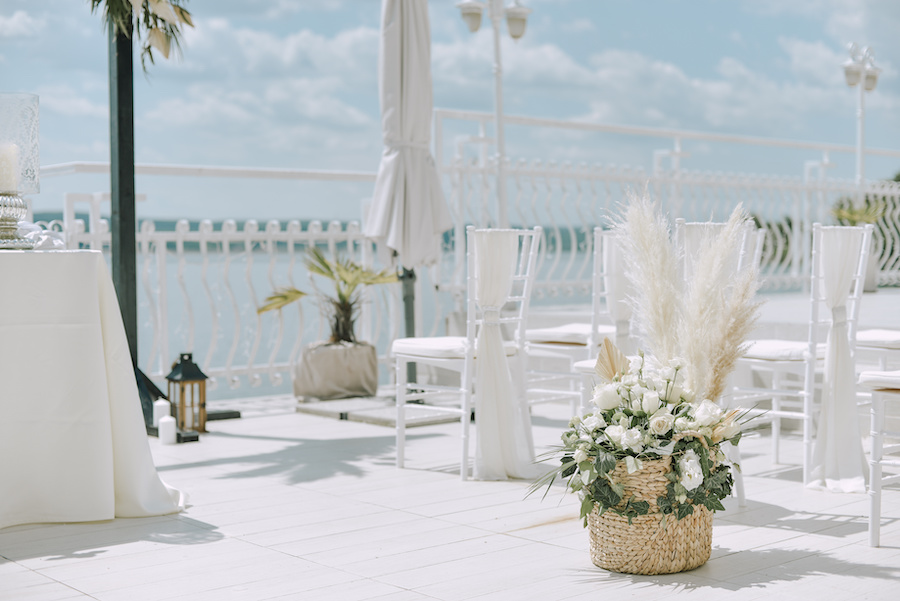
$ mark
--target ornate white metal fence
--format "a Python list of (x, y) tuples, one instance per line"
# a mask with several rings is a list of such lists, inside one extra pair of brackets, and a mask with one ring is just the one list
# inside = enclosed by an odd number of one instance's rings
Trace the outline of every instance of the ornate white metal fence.
[[(331, 293), (331, 283), (310, 276), (303, 261), (307, 249), (315, 245), (332, 256), (344, 256), (368, 266), (376, 262), (374, 246), (363, 237), (358, 223), (284, 222), (270, 221), (262, 225), (252, 219), (242, 223), (233, 220), (165, 223), (146, 220), (141, 223), (137, 237), (138, 249), (139, 339), (141, 367), (151, 377), (163, 378), (180, 352), (192, 351), (214, 390), (218, 384), (280, 387), (291, 379), (287, 376), (302, 346), (328, 337), (327, 320), (321, 314), (317, 292)], [(68, 194), (64, 221), (47, 225), (66, 232), (67, 248), (88, 248), (108, 252), (110, 237), (108, 223), (99, 212), (108, 195)], [(365, 291), (356, 336), (377, 346), (381, 360), (386, 362), (385, 351), (401, 325), (399, 285), (383, 285)], [(295, 304), (279, 311), (257, 314), (256, 310), (273, 290), (290, 285), (311, 294)], [(75, 219), (75, 204), (88, 203), (88, 220)]]

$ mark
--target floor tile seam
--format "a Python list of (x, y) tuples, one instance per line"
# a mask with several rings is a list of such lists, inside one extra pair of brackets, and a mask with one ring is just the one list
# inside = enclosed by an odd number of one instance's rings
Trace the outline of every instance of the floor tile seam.
[[(51, 582), (62, 586), (72, 591), (77, 594), (82, 595), (88, 599), (98, 600), (98, 598), (90, 594), (80, 590), (68, 583), (48, 575), (41, 573), (42, 572), (13, 560), (8, 560), (17, 565), (21, 568)], [(26, 588), (33, 586), (41, 586), (39, 585), (30, 585)], [(42, 584), (50, 584), (46, 582)]]

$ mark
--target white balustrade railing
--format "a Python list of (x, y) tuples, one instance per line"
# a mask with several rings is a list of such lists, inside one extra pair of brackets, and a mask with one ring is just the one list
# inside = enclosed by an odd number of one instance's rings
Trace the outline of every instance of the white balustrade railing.
[[(763, 290), (799, 289), (807, 284), (810, 231), (812, 222), (834, 223), (830, 210), (840, 200), (865, 198), (884, 205), (885, 211), (877, 223), (874, 250), (880, 270), (879, 284), (900, 285), (900, 182), (868, 181), (861, 192), (854, 182), (822, 177), (830, 152), (854, 152), (851, 146), (702, 133), (516, 117), (509, 117), (506, 124), (671, 138), (674, 150), (656, 152), (652, 174), (641, 168), (546, 162), (539, 160), (507, 160), (505, 168), (507, 204), (505, 213), (512, 227), (544, 227), (544, 240), (535, 292), (538, 299), (582, 297), (589, 293), (591, 229), (597, 225), (606, 225), (630, 190), (639, 193), (647, 190), (672, 216), (691, 220), (724, 220), (739, 201), (766, 232), (762, 262)], [(437, 110), (435, 114), (436, 152), (455, 223), (454, 238), (460, 240), (467, 223), (485, 227), (500, 225), (496, 191), (496, 160), (485, 152), (491, 141), (484, 134), (492, 116), (486, 113)], [(812, 177), (812, 169), (805, 169), (804, 177), (783, 177), (734, 173), (688, 171), (678, 168), (683, 139), (762, 145), (819, 151), (824, 158), (811, 164), (819, 169), (819, 178)], [(477, 127), (477, 135), (458, 138), (453, 157), (445, 160), (443, 153), (446, 120), (472, 121)], [(464, 280), (458, 269), (444, 274), (440, 288), (459, 296)], [(867, 153), (900, 158), (900, 151), (867, 149)], [(662, 169), (662, 158), (671, 158), (672, 169)], [(462, 249), (457, 249), (455, 263), (462, 264)]]
[[(139, 302), (139, 339), (141, 368), (152, 377), (163, 378), (170, 369), (170, 363), (182, 352), (195, 352), (195, 359), (211, 380), (212, 390), (221, 382), (234, 389), (242, 385), (280, 387), (291, 379), (287, 376), (303, 345), (327, 338), (330, 333), (317, 293), (331, 294), (332, 283), (310, 275), (304, 266), (305, 251), (315, 245), (331, 256), (348, 257), (367, 266), (376, 262), (374, 245), (363, 237), (358, 223), (284, 222), (270, 221), (262, 225), (251, 219), (242, 224), (230, 219), (217, 224), (207, 220), (193, 223), (179, 219), (171, 230), (161, 230), (158, 222), (144, 220), (137, 234)], [(67, 248), (90, 248), (108, 252), (110, 241), (108, 221), (99, 216), (103, 201), (108, 202), (108, 195), (67, 195), (64, 222), (49, 225), (66, 232)], [(365, 290), (356, 336), (375, 345), (383, 363), (389, 342), (399, 333), (399, 285), (382, 285)], [(273, 290), (290, 285), (308, 292), (308, 296), (282, 310), (257, 314), (256, 310)], [(75, 219), (74, 206), (80, 202), (88, 202), (88, 220)]]
[[(537, 304), (583, 302), (590, 293), (592, 227), (605, 224), (629, 191), (648, 191), (675, 217), (691, 220), (724, 219), (739, 201), (766, 231), (763, 259), (764, 288), (775, 290), (805, 286), (811, 223), (833, 221), (829, 212), (838, 200), (865, 197), (885, 209), (876, 226), (874, 248), (882, 285), (900, 285), (900, 183), (870, 180), (862, 193), (853, 182), (824, 178), (829, 152), (853, 152), (853, 147), (690, 132), (508, 117), (508, 125), (563, 128), (671, 138), (673, 149), (654, 153), (653, 169), (526, 160), (508, 161), (505, 170), (507, 197), (506, 215), (513, 227), (543, 226), (545, 234), (535, 292)], [(303, 345), (327, 337), (327, 325), (312, 295), (282, 311), (256, 315), (256, 309), (274, 288), (290, 284), (311, 292), (328, 284), (311, 280), (302, 262), (305, 250), (315, 244), (368, 264), (377, 263), (377, 254), (356, 223), (287, 222), (179, 222), (143, 221), (138, 234), (140, 361), (150, 376), (163, 377), (179, 352), (192, 351), (203, 369), (218, 383), (283, 386), (286, 374)], [(496, 191), (496, 164), (487, 154), (486, 127), (493, 115), (439, 110), (435, 111), (435, 153), (455, 228), (444, 237), (444, 259), (434, 267), (417, 270), (415, 306), (417, 335), (436, 335), (453, 329), (454, 312), (463, 307), (465, 266), (465, 225), (499, 226)], [(820, 150), (824, 159), (807, 164), (803, 178), (691, 171), (680, 169), (681, 141), (693, 139)], [(69, 247), (109, 250), (109, 226), (100, 213), (110, 198), (103, 194), (67, 194), (62, 220), (48, 225), (65, 232)], [(237, 177), (276, 180), (316, 180), (363, 183), (374, 182), (375, 174), (359, 172), (137, 165), (137, 174), (206, 178)], [(374, 343), (383, 362), (391, 339), (401, 334), (403, 320), (399, 284), (369, 289), (358, 330), (359, 338)], [(450, 119), (468, 120), (478, 125), (477, 135), (458, 139), (453, 157), (444, 159), (444, 122)], [(42, 168), (42, 176), (108, 172), (107, 164), (72, 163)], [(900, 152), (869, 149), (867, 153), (900, 157)], [(89, 217), (76, 220), (76, 207)]]

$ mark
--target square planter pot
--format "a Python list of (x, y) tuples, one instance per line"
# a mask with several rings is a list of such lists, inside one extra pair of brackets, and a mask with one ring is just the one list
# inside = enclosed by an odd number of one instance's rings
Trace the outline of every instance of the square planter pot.
[(318, 342), (306, 346), (294, 367), (293, 378), (293, 389), (296, 397), (313, 397), (323, 400), (375, 396), (377, 389), (377, 355), (374, 347), (368, 343), (360, 342), (353, 343), (345, 342)]

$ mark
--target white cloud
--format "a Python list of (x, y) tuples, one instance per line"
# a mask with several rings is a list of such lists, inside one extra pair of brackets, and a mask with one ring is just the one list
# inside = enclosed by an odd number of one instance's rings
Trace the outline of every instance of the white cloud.
[(0, 15), (0, 37), (26, 37), (39, 35), (45, 24), (44, 20), (31, 17), (25, 10), (18, 10), (8, 17)]
[(39, 89), (38, 94), (40, 98), (41, 111), (46, 110), (70, 117), (91, 117), (108, 118), (108, 104), (99, 104), (82, 95), (71, 87), (64, 85), (46, 86)]
[(790, 38), (779, 38), (779, 44), (789, 56), (791, 70), (800, 80), (830, 86), (839, 87), (844, 81), (840, 65), (847, 57), (821, 41), (812, 43)]

